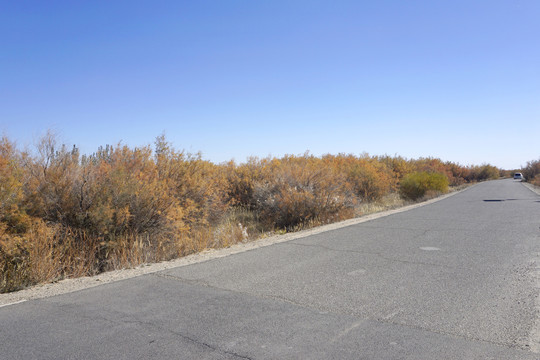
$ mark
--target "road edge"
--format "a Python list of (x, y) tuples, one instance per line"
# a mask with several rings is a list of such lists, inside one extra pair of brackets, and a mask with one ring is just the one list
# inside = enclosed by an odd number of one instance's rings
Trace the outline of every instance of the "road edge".
[(523, 182), (521, 182), (521, 184), (533, 192), (538, 195), (540, 195), (540, 188), (536, 186), (529, 183)]

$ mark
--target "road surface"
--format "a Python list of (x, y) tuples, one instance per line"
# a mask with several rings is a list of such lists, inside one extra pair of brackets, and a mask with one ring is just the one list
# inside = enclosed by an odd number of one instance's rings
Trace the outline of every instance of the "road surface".
[(0, 358), (5, 359), (394, 359), (540, 359), (539, 285), (540, 281), (540, 197), (517, 181), (502, 180), (482, 183), (441, 201), (422, 207), (356, 225), (197, 264), (181, 267), (58, 296), (0, 307)]

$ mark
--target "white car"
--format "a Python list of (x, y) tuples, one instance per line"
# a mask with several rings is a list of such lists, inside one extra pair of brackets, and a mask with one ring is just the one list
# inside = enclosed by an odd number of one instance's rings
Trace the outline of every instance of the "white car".
[(522, 173), (517, 172), (517, 173), (514, 174), (514, 179), (517, 180), (524, 180), (524, 178), (522, 174)]

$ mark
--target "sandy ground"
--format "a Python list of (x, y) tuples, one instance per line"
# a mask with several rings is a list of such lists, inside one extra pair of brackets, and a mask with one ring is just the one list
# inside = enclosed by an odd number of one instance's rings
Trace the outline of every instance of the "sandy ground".
[(146, 264), (130, 269), (125, 269), (103, 273), (95, 276), (67, 279), (52, 283), (34, 286), (17, 292), (0, 294), (0, 307), (11, 305), (29, 300), (43, 298), (68, 293), (134, 277), (177, 267), (185, 266), (231, 255), (271, 245), (305, 237), (353, 225), (427, 205), (447, 198), (467, 189), (454, 192), (423, 202), (394, 209), (364, 216), (289, 234), (274, 236), (244, 243), (240, 243), (227, 248), (219, 249), (210, 249), (202, 252), (166, 262)]

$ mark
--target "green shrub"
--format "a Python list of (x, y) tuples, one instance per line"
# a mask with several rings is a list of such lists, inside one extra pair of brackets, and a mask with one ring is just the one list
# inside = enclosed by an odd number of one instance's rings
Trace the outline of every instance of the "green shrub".
[(404, 177), (400, 184), (400, 194), (403, 198), (411, 200), (417, 200), (425, 196), (427, 192), (444, 193), (448, 191), (448, 179), (445, 175), (440, 173), (418, 172), (407, 175)]

